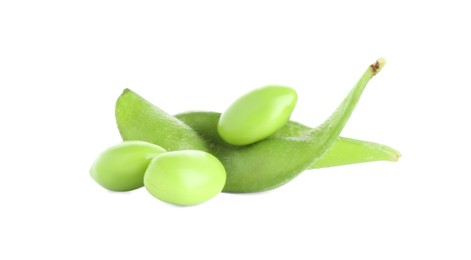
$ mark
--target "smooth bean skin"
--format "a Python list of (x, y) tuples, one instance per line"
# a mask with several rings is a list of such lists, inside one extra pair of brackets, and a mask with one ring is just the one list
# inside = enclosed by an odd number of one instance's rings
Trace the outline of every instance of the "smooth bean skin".
[(147, 167), (153, 158), (158, 155), (167, 152), (163, 148), (157, 145), (141, 141), (125, 141), (117, 145), (113, 146), (102, 152), (93, 164), (90, 170), (90, 175), (98, 184), (107, 189), (113, 191), (130, 191), (144, 186), (143, 179)]
[(144, 178), (144, 184), (146, 188), (153, 196), (162, 201), (173, 204), (183, 206), (189, 206), (199, 204), (208, 200), (219, 194), (225, 185), (226, 177), (226, 172), (224, 167), (220, 161), (212, 155), (202, 151), (190, 150), (184, 151), (175, 151), (165, 153), (154, 158), (147, 169)]
[(297, 100), (297, 95), (295, 90), (289, 87), (279, 86), (266, 86), (252, 91), (242, 96), (235, 101), (222, 113), (217, 126), (218, 131), (223, 140), (234, 145), (247, 145), (264, 139), (271, 135), (283, 126), (289, 119), (295, 107)]

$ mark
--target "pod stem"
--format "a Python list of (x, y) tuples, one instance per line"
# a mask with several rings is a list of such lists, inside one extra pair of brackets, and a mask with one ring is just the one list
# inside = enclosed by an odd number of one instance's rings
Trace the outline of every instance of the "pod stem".
[(380, 72), (386, 62), (385, 58), (381, 58), (368, 67), (359, 80), (333, 114), (323, 123), (312, 132), (312, 137), (313, 143), (318, 150), (319, 154), (318, 159), (332, 146), (340, 134), (351, 115), (359, 100), (362, 93), (370, 79)]
[(372, 72), (372, 76), (371, 74), (370, 79), (382, 70), (382, 69), (386, 63), (386, 59), (384, 58), (379, 58), (374, 64), (370, 65), (370, 69), (366, 70)]

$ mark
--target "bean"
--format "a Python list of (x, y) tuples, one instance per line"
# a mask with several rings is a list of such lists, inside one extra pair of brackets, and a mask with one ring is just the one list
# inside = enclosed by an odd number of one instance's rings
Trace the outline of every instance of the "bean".
[(242, 96), (232, 103), (221, 116), (218, 122), (217, 128), (220, 136), (227, 142), (234, 145), (247, 145), (264, 139), (274, 133), (286, 123), (289, 119), (291, 114), (295, 107), (297, 99), (297, 95), (294, 89), (282, 86), (267, 86), (262, 88), (256, 89)]
[(187, 206), (199, 204), (208, 200), (220, 193), (224, 186), (226, 178), (226, 173), (223, 165), (217, 158), (210, 154), (202, 151), (192, 150), (186, 150), (184, 151), (175, 151), (165, 153), (154, 158), (147, 169), (144, 178), (144, 183), (147, 190), (155, 197), (165, 202), (183, 206)]
[(166, 151), (163, 148), (157, 145), (142, 141), (125, 141), (117, 145), (113, 146), (102, 152), (93, 164), (90, 170), (91, 177), (99, 184), (106, 189), (114, 191), (128, 191), (143, 187), (143, 177), (147, 167), (151, 160), (157, 155)]
[[(257, 192), (275, 188), (288, 182), (304, 170), (314, 165), (334, 144), (354, 109), (368, 81), (381, 70), (385, 63), (384, 59), (380, 59), (368, 68), (357, 83), (334, 113), (321, 125), (313, 129), (297, 123), (289, 123), (271, 136), (257, 143), (246, 146), (234, 146), (211, 141), (206, 135), (199, 137), (205, 145), (205, 151), (209, 151), (221, 160), (227, 172), (227, 179), (223, 192)], [(158, 128), (151, 129), (147, 125), (159, 126), (160, 122), (153, 122), (159, 116), (153, 116), (154, 113), (160, 113), (160, 110), (146, 109), (149, 116), (135, 122), (131, 125), (124, 121), (117, 115), (118, 126), (124, 140), (128, 138), (141, 138), (146, 141), (152, 141), (166, 148), (163, 144), (163, 140), (155, 137), (154, 133)], [(143, 105), (130, 102), (120, 102), (121, 98), (128, 99), (130, 98), (122, 95), (118, 100), (119, 103), (130, 106), (134, 113), (141, 113), (131, 107)], [(178, 140), (178, 135), (170, 131), (163, 134), (166, 138)], [(199, 124), (206, 124), (211, 125), (204, 116), (198, 118)], [(140, 100), (137, 94), (133, 101), (149, 105), (146, 101)], [(184, 129), (192, 129), (193, 133), (197, 135), (195, 130), (179, 120), (184, 125)], [(121, 109), (126, 110), (126, 106), (121, 107)], [(218, 131), (213, 126), (213, 131)]]

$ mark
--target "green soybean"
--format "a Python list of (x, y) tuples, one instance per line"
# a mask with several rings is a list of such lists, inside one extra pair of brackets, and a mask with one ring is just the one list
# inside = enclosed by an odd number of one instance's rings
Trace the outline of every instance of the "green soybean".
[(202, 151), (192, 150), (186, 150), (184, 151), (176, 151), (165, 153), (154, 158), (147, 169), (144, 178), (144, 183), (147, 190), (155, 197), (165, 202), (183, 206), (187, 206), (199, 204), (208, 200), (220, 193), (224, 186), (226, 178), (226, 173), (223, 165), (217, 158), (210, 154)]
[(220, 117), (217, 128), (220, 135), (226, 142), (235, 145), (247, 145), (264, 139), (274, 133), (285, 124), (289, 120), (290, 116), (294, 109), (297, 101), (297, 95), (295, 90), (291, 88), (282, 86), (266, 86), (252, 91), (242, 96), (232, 103)]
[[(214, 140), (200, 132), (200, 139), (205, 145), (205, 151), (209, 151), (221, 160), (227, 172), (227, 179), (223, 192), (257, 192), (272, 189), (284, 184), (298, 175), (302, 171), (311, 167), (331, 148), (338, 139), (340, 133), (354, 109), (368, 81), (381, 70), (385, 63), (384, 59), (380, 59), (368, 68), (357, 83), (334, 113), (321, 125), (313, 129), (297, 123), (288, 123), (278, 131), (269, 137), (259, 142), (246, 146), (234, 146), (223, 142), (221, 138)], [(164, 141), (156, 138), (153, 131), (149, 131), (147, 124), (157, 125), (161, 122), (151, 122), (156, 119), (160, 118), (155, 116), (135, 122), (137, 124), (129, 125), (117, 115), (118, 127), (125, 126), (120, 128), (123, 139), (130, 138), (141, 138), (146, 141), (153, 140), (157, 145)], [(215, 119), (203, 116), (196, 119), (195, 113), (193, 120), (201, 125), (212, 125), (209, 121)], [(175, 118), (184, 125), (184, 129), (191, 128), (193, 133), (197, 135), (196, 126), (191, 124), (188, 119), (187, 124)], [(160, 110), (153, 110), (147, 107), (151, 114), (160, 112)], [(143, 103), (136, 94), (135, 102)], [(170, 139), (175, 137), (174, 133), (167, 133)], [(213, 127), (208, 130), (217, 131), (217, 127)], [(127, 105), (134, 105), (128, 101)], [(217, 117), (214, 125), (217, 125)]]
[(126, 141), (114, 146), (113, 146), (102, 152), (93, 164), (90, 170), (91, 177), (99, 184), (106, 189), (114, 191), (128, 191), (143, 187), (143, 178), (147, 167), (152, 159), (153, 158), (158, 155), (165, 152), (163, 148), (157, 145), (141, 141)]

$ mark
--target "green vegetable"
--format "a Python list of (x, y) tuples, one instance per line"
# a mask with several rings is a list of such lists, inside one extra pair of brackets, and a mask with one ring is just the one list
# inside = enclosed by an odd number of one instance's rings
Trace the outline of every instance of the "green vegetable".
[[(127, 88), (119, 98), (117, 104), (117, 108), (123, 111), (127, 111), (126, 117), (121, 116), (125, 113), (116, 114), (117, 123), (125, 141), (127, 136), (133, 137), (138, 135), (143, 140), (160, 144), (176, 142), (176, 146), (178, 146), (178, 138), (171, 130), (167, 135), (154, 133), (160, 133), (158, 126), (165, 123), (159, 122), (150, 122), (154, 120), (159, 121), (160, 113), (167, 114)], [(396, 161), (400, 155), (396, 150), (386, 146), (369, 142), (346, 138), (339, 137), (331, 148), (315, 163), (310, 168), (319, 168), (383, 160), (390, 161)], [(204, 151), (217, 150), (219, 145), (225, 146), (229, 145), (222, 141), (217, 131), (217, 125), (220, 115), (219, 113), (209, 112), (188, 112), (174, 116), (181, 120), (175, 125), (180, 126), (185, 130), (192, 132), (188, 135), (194, 135), (196, 132), (202, 139), (195, 142), (196, 146), (187, 145), (186, 149), (197, 149), (202, 146)], [(297, 129), (307, 131), (312, 128), (290, 121), (277, 135), (290, 134), (288, 129)], [(146, 112), (152, 120), (131, 120), (129, 119), (141, 117), (140, 113), (140, 109)], [(201, 140), (206, 145), (200, 145)], [(155, 126), (150, 128), (148, 124)], [(189, 129), (189, 125), (194, 129)], [(171, 120), (175, 121), (175, 117)]]
[(196, 132), (184, 123), (143, 99), (130, 90), (126, 89), (117, 101), (115, 109), (115, 114), (117, 121), (119, 130), (123, 140), (141, 140), (156, 144), (164, 148), (168, 151), (193, 149), (200, 150), (207, 150), (205, 142), (200, 138)]
[(92, 166), (90, 170), (91, 177), (99, 184), (106, 189), (114, 191), (128, 191), (143, 187), (143, 177), (147, 167), (153, 158), (157, 155), (166, 151), (164, 149), (157, 145), (141, 141), (126, 141), (122, 143), (111, 147), (101, 153)]
[[(394, 149), (384, 145), (380, 144), (343, 137), (339, 137), (323, 156), (308, 168), (315, 169), (336, 166), (376, 161), (397, 161), (401, 154)], [(219, 113), (211, 112), (188, 112), (177, 114), (176, 117), (191, 127), (202, 137), (206, 140), (209, 151), (217, 156), (223, 156), (228, 150), (240, 148), (226, 143), (218, 134), (217, 129), (217, 125), (220, 115)], [(296, 122), (290, 121), (271, 138), (289, 138), (292, 136), (300, 135), (303, 131), (307, 132), (313, 129)]]
[(256, 89), (242, 96), (229, 106), (225, 112), (220, 117), (217, 128), (220, 135), (226, 142), (235, 145), (247, 145), (264, 139), (274, 133), (285, 124), (289, 120), (290, 116), (294, 109), (297, 101), (297, 95), (294, 89), (288, 87), (278, 86), (267, 86), (262, 88)]
[(155, 197), (165, 202), (183, 206), (188, 206), (198, 204), (207, 201), (220, 193), (224, 186), (226, 179), (226, 173), (224, 167), (218, 159), (212, 155), (202, 151), (190, 150), (184, 151), (176, 151), (165, 153), (154, 158), (150, 164), (144, 176), (144, 183), (147, 190)]
[[(315, 164), (334, 144), (356, 105), (368, 81), (381, 70), (384, 65), (385, 60), (381, 59), (369, 67), (355, 86), (335, 112), (321, 125), (314, 129), (295, 123), (288, 123), (273, 135), (257, 143), (246, 146), (233, 146), (223, 142), (221, 138), (208, 138), (215, 135), (209, 131), (217, 131), (217, 117), (200, 116), (192, 122), (208, 127), (202, 131), (198, 131), (196, 125), (186, 121), (192, 128), (180, 120), (172, 118), (180, 123), (175, 125), (182, 127), (176, 130), (190, 133), (195, 136), (197, 131), (202, 136), (198, 139), (204, 144), (204, 150), (210, 152), (221, 160), (227, 172), (227, 180), (223, 191), (230, 192), (257, 192), (272, 189), (284, 184), (296, 176), (301, 172)], [(171, 131), (156, 137), (154, 132), (159, 129), (147, 126), (161, 125), (158, 114), (163, 112), (128, 90), (118, 99), (117, 110), (130, 111), (127, 118), (140, 115), (132, 115), (143, 109), (148, 116), (144, 117), (129, 124), (129, 120), (123, 120), (120, 113), (116, 113), (118, 126), (124, 140), (129, 139), (138, 139), (156, 143), (168, 149), (163, 143), (170, 139), (178, 142), (176, 135)]]

